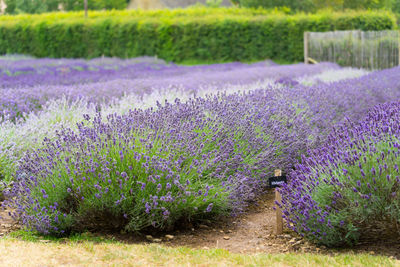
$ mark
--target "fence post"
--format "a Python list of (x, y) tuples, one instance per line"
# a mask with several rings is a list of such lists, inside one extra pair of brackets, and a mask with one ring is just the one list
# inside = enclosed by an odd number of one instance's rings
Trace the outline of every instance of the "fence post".
[[(279, 206), (276, 205), (276, 223), (275, 234), (278, 235), (282, 234), (283, 232), (283, 222), (282, 211)], [(282, 199), (281, 194), (277, 191), (279, 190), (275, 189), (275, 201), (279, 203), (281, 203)], [(280, 169), (276, 169), (274, 173), (275, 176), (282, 176), (282, 172)]]
[(400, 31), (397, 31), (398, 39), (397, 37), (398, 45), (397, 43), (398, 53), (398, 64), (400, 67)]
[(308, 50), (309, 36), (309, 32), (304, 32), (304, 38), (303, 36), (304, 40), (304, 63), (307, 64), (308, 64)]
[(84, 0), (84, 13), (86, 19), (88, 16), (88, 0)]
[[(358, 43), (355, 44), (359, 46), (360, 46), (360, 54), (356, 53), (353, 53), (355, 57), (358, 57), (355, 60), (356, 63), (355, 64), (358, 68), (362, 68), (363, 66), (363, 54), (364, 47), (363, 38), (361, 30), (359, 30), (357, 31), (358, 39)], [(354, 44), (353, 46), (353, 51), (354, 49)]]

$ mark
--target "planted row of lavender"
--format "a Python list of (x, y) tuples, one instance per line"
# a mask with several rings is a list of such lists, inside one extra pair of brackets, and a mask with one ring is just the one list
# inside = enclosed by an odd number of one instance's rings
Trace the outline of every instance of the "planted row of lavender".
[(97, 82), (105, 79), (106, 76), (111, 77), (130, 77), (132, 78), (145, 76), (146, 73), (154, 69), (169, 68), (174, 69), (175, 64), (168, 64), (164, 61), (149, 57), (143, 57), (134, 59), (124, 60), (113, 58), (101, 58), (89, 60), (73, 59), (38, 59), (30, 58), (26, 59), (22, 58), (12, 59), (4, 58), (0, 58), (0, 77), (1, 83), (0, 88), (11, 88), (28, 87), (38, 85), (59, 85), (78, 84), (92, 82)]
[(306, 86), (302, 84), (298, 84), (293, 87), (286, 93), (287, 97), (291, 98), (300, 110), (308, 109), (311, 115), (309, 119), (313, 126), (313, 129), (318, 130), (315, 136), (319, 138), (325, 138), (330, 132), (332, 126), (343, 121), (347, 118), (353, 121), (357, 121), (363, 118), (369, 109), (378, 104), (389, 102), (395, 100), (400, 99), (400, 66), (393, 68), (374, 72), (355, 78), (333, 82), (319, 82), (311, 86)]
[[(272, 63), (265, 62), (250, 64), (232, 63), (198, 66), (182, 66), (150, 63), (124, 64), (118, 62), (114, 64), (108, 63), (108, 68), (112, 65), (115, 69), (94, 69), (90, 66), (82, 70), (72, 69), (83, 64), (79, 61), (69, 67), (65, 62), (59, 66), (45, 65), (27, 74), (23, 73), (16, 76), (4, 74), (0, 81), (3, 87), (0, 91), (0, 116), (14, 122), (17, 118), (24, 117), (30, 112), (40, 110), (50, 100), (66, 97), (72, 101), (82, 98), (86, 99), (91, 103), (109, 103), (125, 95), (134, 93), (141, 97), (154, 91), (171, 88), (178, 88), (194, 94), (205, 87), (214, 86), (226, 87), (227, 84), (236, 85), (243, 85), (266, 79), (278, 79), (284, 77), (290, 77), (295, 78), (315, 74), (329, 69), (338, 68), (335, 64), (326, 63), (316, 66), (299, 64), (287, 66), (268, 66)], [(59, 70), (70, 69), (64, 72)], [(51, 68), (50, 73), (46, 68)]]
[(258, 90), (250, 93), (220, 94), (203, 98), (195, 98), (183, 103), (178, 100), (172, 104), (159, 105), (157, 109), (134, 110), (125, 115), (110, 115), (103, 119), (99, 112), (93, 119), (85, 114), (85, 121), (79, 124), (77, 132), (67, 129), (60, 131), (54, 140), (45, 139), (44, 148), (28, 152), (23, 158), (16, 174), (13, 189), (9, 194), (15, 202), (11, 203), (26, 225), (42, 233), (62, 234), (73, 231), (115, 229), (129, 231), (140, 231), (151, 227), (162, 229), (173, 227), (177, 222), (212, 217), (230, 212), (239, 212), (261, 191), (273, 169), (280, 165), (287, 168), (292, 166), (298, 153), (306, 149), (309, 132), (302, 113), (284, 100), (275, 98), (274, 90)]
[[(55, 97), (60, 97), (65, 91), (71, 90), (69, 99), (64, 96), (59, 99), (51, 99), (45, 103), (46, 98), (42, 97), (43, 105), (33, 106), (41, 112), (25, 114), (23, 121), (14, 122), (7, 120), (0, 125), (0, 174), (9, 181), (19, 159), (27, 149), (33, 149), (41, 146), (41, 141), (45, 137), (54, 138), (54, 130), (64, 127), (75, 128), (76, 123), (82, 120), (82, 114), (95, 114), (95, 103), (102, 103), (101, 110), (104, 115), (115, 113), (122, 114), (133, 108), (145, 108), (154, 107), (158, 101), (162, 102), (166, 99), (173, 102), (176, 97), (184, 101), (197, 95), (202, 97), (220, 91), (229, 93), (250, 91), (260, 89), (273, 90), (278, 94), (277, 88), (283, 86), (280, 78), (275, 84), (273, 80), (262, 80), (257, 72), (253, 75), (250, 68), (245, 74), (241, 71), (218, 72), (214, 73), (210, 71), (208, 75), (214, 75), (213, 80), (223, 79), (227, 84), (221, 85), (211, 84), (194, 86), (207, 82), (200, 73), (180, 77), (180, 83), (173, 76), (168, 84), (161, 81), (165, 78), (146, 79), (143, 92), (139, 92), (137, 83), (129, 80), (116, 80), (108, 82), (83, 85), (51, 87), (51, 89), (31, 93), (36, 87), (24, 89), (24, 94), (13, 94), (22, 102), (27, 96), (34, 95), (30, 98), (45, 96), (49, 92), (53, 92)], [(292, 72), (301, 79), (312, 79), (316, 77), (322, 80), (331, 80), (341, 78), (336, 74), (344, 70), (338, 69), (333, 65), (333, 70), (327, 67), (327, 71), (320, 72), (319, 68), (313, 67), (299, 71), (301, 65), (287, 66), (273, 68), (265, 67), (271, 77), (274, 73), (279, 77), (289, 77)], [(110, 100), (114, 96), (127, 91), (134, 93)], [(347, 69), (346, 74), (359, 75), (360, 71)], [(243, 83), (234, 85), (228, 84), (236, 79), (241, 79)], [(284, 99), (288, 98), (292, 91), (280, 93)], [(182, 86), (165, 86), (170, 83), (179, 84)], [(261, 62), (253, 65), (260, 67), (265, 64)], [(83, 98), (76, 97), (72, 101), (73, 95), (79, 95)], [(230, 63), (231, 68), (237, 63)], [(316, 72), (317, 76), (313, 75), (312, 70)], [(191, 91), (187, 88), (198, 88)], [(36, 88), (48, 88), (44, 86)], [(203, 65), (197, 68), (204, 68)], [(185, 88), (182, 84), (187, 84)], [(13, 98), (9, 96), (9, 101)], [(217, 67), (209, 66), (215, 69)], [(26, 110), (30, 110), (29, 106)]]
[(358, 78), (330, 83), (319, 83), (313, 86), (295, 85), (292, 89), (300, 109), (308, 109), (312, 115), (309, 122), (316, 131), (314, 135), (322, 145), (304, 155), (301, 162), (290, 175), (289, 184), (282, 190), (284, 214), (289, 226), (300, 234), (316, 242), (329, 246), (353, 245), (363, 238), (382, 238), (399, 236), (400, 208), (399, 148), (400, 102), (389, 103), (400, 98), (400, 67), (372, 73)]
[(282, 188), (282, 205), (284, 216), (292, 229), (309, 239), (328, 246), (352, 245), (362, 239), (380, 239), (400, 237), (400, 129), (400, 101), (375, 106), (360, 123), (347, 122), (335, 128), (323, 146), (310, 152), (310, 156), (304, 156), (301, 162), (290, 175), (289, 183)]
[[(42, 141), (45, 137), (52, 139), (55, 135), (55, 131), (66, 127), (76, 130), (76, 124), (83, 120), (82, 114), (88, 114), (94, 117), (99, 106), (93, 103), (88, 103), (87, 99), (81, 99), (73, 101), (64, 97), (60, 99), (51, 100), (44, 105), (42, 110), (36, 113), (31, 113), (23, 120), (18, 120), (17, 122), (5, 121), (0, 125), (0, 173), (8, 182), (15, 171), (18, 161), (27, 150), (41, 147)], [(134, 108), (141, 109), (156, 108), (157, 103), (164, 103), (165, 100), (172, 102), (177, 98), (184, 102), (194, 97), (205, 97), (220, 92), (224, 92), (230, 94), (237, 92), (246, 92), (263, 88), (274, 90), (280, 86), (274, 84), (267, 80), (266, 81), (243, 85), (233, 85), (222, 87), (211, 86), (205, 87), (193, 94), (183, 89), (176, 89), (172, 88), (161, 90), (154, 90), (150, 93), (140, 97), (136, 94), (127, 95), (111, 103), (107, 104), (103, 103), (100, 107), (103, 116), (116, 113), (119, 114), (125, 114)]]
[[(232, 70), (246, 69), (253, 67), (258, 67), (277, 66), (271, 61), (267, 61), (250, 64), (252, 65), (237, 62), (220, 64), (189, 66), (180, 66), (172, 63), (168, 63), (151, 57), (142, 57), (128, 60), (113, 58), (99, 58), (90, 60), (70, 59), (39, 59), (17, 60), (5, 60), (0, 59), (0, 88), (21, 88), (42, 85), (66, 85), (81, 84), (95, 82), (108, 81), (116, 79), (131, 79), (161, 77), (177, 77), (195, 72), (222, 72)], [(332, 68), (339, 68), (334, 64), (330, 64)]]

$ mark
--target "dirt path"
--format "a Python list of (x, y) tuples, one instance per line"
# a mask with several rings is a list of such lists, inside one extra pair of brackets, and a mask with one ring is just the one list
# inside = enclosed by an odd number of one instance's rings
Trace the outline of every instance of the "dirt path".
[(173, 240), (165, 242), (172, 246), (187, 246), (197, 248), (221, 248), (238, 253), (255, 253), (259, 252), (266, 253), (305, 252), (331, 254), (346, 252), (362, 253), (379, 254), (400, 259), (400, 244), (399, 240), (389, 240), (378, 242), (369, 242), (361, 243), (357, 246), (352, 248), (333, 249), (329, 249), (323, 246), (316, 246), (301, 238), (295, 233), (287, 228), (282, 235), (275, 235), (274, 229), (276, 214), (272, 207), (274, 206), (274, 190), (270, 190), (258, 201), (258, 205), (254, 207), (247, 213), (237, 218), (228, 219), (219, 225), (208, 224), (199, 226), (191, 231), (177, 232)]
[(12, 231), (19, 229), (19, 227), (17, 223), (9, 216), (9, 210), (2, 208), (1, 203), (0, 204), (0, 238)]
[(299, 241), (286, 234), (276, 238), (274, 234), (275, 216), (275, 212), (272, 207), (274, 203), (274, 195), (271, 190), (263, 198), (259, 200), (258, 205), (253, 207), (245, 214), (236, 218), (228, 218), (223, 223), (216, 225), (209, 223), (201, 224), (191, 230), (182, 232), (177, 232), (175, 238), (168, 243), (174, 246), (187, 246), (201, 248), (223, 248), (233, 252), (247, 253), (252, 252), (259, 252), (263, 251), (271, 253), (286, 251), (290, 250), (284, 245), (290, 240), (294, 243)]

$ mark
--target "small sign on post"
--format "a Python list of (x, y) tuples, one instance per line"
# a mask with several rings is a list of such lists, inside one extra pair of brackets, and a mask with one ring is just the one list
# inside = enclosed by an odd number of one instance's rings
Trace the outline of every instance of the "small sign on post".
[[(278, 169), (274, 171), (274, 177), (269, 178), (269, 185), (271, 188), (276, 188), (283, 185), (283, 184), (287, 182), (287, 177), (282, 175), (282, 170)], [(276, 221), (275, 234), (278, 235), (283, 233), (283, 222), (282, 211), (278, 205), (276, 207)], [(275, 201), (281, 204), (282, 198), (279, 192), (275, 189)]]
[(282, 186), (285, 182), (286, 184), (287, 180), (286, 176), (282, 176), (282, 171), (278, 169), (274, 171), (274, 175), (276, 176), (269, 178), (269, 187), (272, 188), (276, 188)]

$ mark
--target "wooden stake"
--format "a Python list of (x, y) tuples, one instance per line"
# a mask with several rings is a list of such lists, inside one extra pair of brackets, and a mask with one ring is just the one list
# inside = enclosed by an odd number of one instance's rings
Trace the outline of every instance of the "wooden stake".
[(307, 64), (308, 64), (308, 44), (309, 34), (308, 32), (304, 32), (304, 38), (303, 36), (304, 40), (304, 63)]
[[(278, 235), (282, 234), (283, 232), (283, 223), (282, 210), (278, 207), (280, 206), (276, 205), (276, 221), (275, 234)], [(281, 194), (277, 191), (279, 190), (275, 189), (275, 201), (279, 203), (281, 203), (282, 199)], [(278, 169), (274, 171), (275, 176), (282, 176), (282, 171)]]
[(398, 32), (398, 64), (400, 67), (400, 35), (399, 37), (400, 32), (398, 30), (397, 34)]

